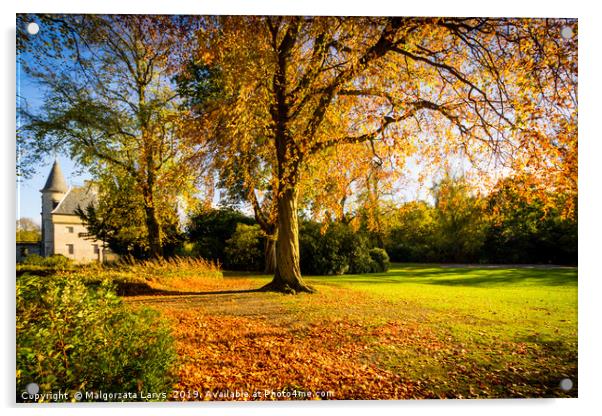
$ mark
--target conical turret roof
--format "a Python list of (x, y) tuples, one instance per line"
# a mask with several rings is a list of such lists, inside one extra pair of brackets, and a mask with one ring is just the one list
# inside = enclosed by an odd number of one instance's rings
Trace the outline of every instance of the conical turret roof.
[(60, 192), (64, 193), (68, 191), (68, 187), (57, 159), (53, 165), (49, 176), (44, 187), (40, 192)]

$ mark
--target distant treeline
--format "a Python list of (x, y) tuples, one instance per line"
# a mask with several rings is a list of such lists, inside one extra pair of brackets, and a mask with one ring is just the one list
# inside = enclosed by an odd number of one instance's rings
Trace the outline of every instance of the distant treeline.
[[(560, 194), (545, 194), (529, 191), (527, 183), (511, 179), (500, 182), (494, 191), (484, 196), (476, 194), (463, 179), (448, 178), (439, 182), (432, 190), (432, 202), (416, 201), (399, 204), (381, 202), (377, 209), (370, 207), (361, 208), (337, 221), (318, 222), (311, 219), (306, 211), (300, 211), (300, 259), (302, 274), (332, 274), (378, 272), (387, 269), (389, 260), (395, 262), (484, 263), (519, 263), (576, 265), (577, 261), (577, 223), (576, 196), (569, 198)], [(259, 271), (264, 270), (269, 256), (267, 238), (254, 218), (230, 207), (200, 209), (190, 215), (184, 230), (173, 227), (166, 233), (164, 255), (196, 256), (220, 261), (225, 269)], [(115, 252), (144, 258), (145, 253), (139, 233), (124, 233), (121, 227), (119, 233), (108, 232), (101, 234)]]
[[(301, 271), (306, 274), (330, 274), (374, 272), (386, 269), (389, 260), (397, 262), (486, 263), (522, 263), (575, 265), (577, 261), (577, 215), (566, 212), (567, 200), (559, 199), (551, 203), (535, 196), (524, 196), (519, 184), (508, 182), (486, 197), (472, 196), (468, 186), (462, 181), (447, 180), (440, 183), (434, 191), (434, 203), (415, 201), (403, 204), (387, 212), (385, 221), (377, 222), (385, 225), (376, 230), (367, 212), (360, 212), (352, 221), (320, 223), (305, 218), (300, 224)], [(264, 266), (264, 237), (254, 219), (230, 208), (202, 210), (191, 217), (187, 233), (187, 250), (189, 254), (220, 260), (226, 269), (262, 270)]]

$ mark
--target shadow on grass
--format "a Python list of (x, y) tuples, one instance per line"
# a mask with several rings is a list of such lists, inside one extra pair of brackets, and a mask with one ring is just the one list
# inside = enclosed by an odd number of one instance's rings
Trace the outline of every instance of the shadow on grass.
[(224, 278), (233, 279), (259, 278), (273, 278), (273, 275), (267, 275), (260, 272), (254, 271), (242, 271), (226, 270), (222, 270), (222, 274)]
[(395, 267), (386, 273), (378, 273), (363, 275), (349, 275), (340, 277), (320, 278), (325, 280), (330, 279), (337, 282), (353, 284), (405, 284), (409, 283), (448, 286), (489, 287), (500, 286), (577, 286), (577, 272), (575, 268), (528, 267), (503, 268), (488, 268), (464, 267), (460, 268), (433, 266), (417, 267)]
[(260, 288), (254, 289), (237, 289), (227, 290), (205, 291), (180, 291), (160, 289), (154, 288), (146, 283), (140, 282), (135, 282), (115, 281), (117, 295), (125, 297), (132, 296), (181, 296), (226, 295), (252, 293), (260, 292)]

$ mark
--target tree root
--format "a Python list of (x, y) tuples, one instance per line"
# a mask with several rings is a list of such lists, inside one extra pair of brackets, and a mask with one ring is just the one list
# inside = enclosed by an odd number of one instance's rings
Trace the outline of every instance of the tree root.
[(288, 294), (309, 293), (316, 293), (315, 289), (301, 282), (297, 282), (293, 284), (274, 279), (269, 283), (259, 289), (259, 291), (268, 292), (275, 292)]

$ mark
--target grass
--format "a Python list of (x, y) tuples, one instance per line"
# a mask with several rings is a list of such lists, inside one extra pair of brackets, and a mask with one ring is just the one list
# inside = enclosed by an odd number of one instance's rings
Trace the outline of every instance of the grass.
[[(573, 268), (538, 268), (447, 267), (395, 264), (388, 273), (305, 278), (320, 292), (293, 296), (251, 291), (268, 282), (270, 277), (224, 271), (224, 278), (209, 288), (191, 284), (182, 291), (127, 298), (132, 305), (146, 305), (156, 308), (171, 320), (181, 361), (177, 390), (204, 392), (202, 397), (178, 397), (182, 400), (236, 398), (219, 396), (220, 392), (248, 392), (250, 396), (241, 399), (277, 399), (281, 397), (267, 395), (252, 397), (253, 392), (277, 391), (330, 392), (329, 398), (344, 399), (542, 397), (577, 397), (577, 270)], [(558, 385), (563, 378), (571, 378), (574, 388), (566, 393)]]
[(50, 278), (54, 275), (69, 275), (80, 279), (90, 285), (96, 285), (107, 280), (114, 284), (119, 295), (126, 296), (145, 294), (174, 294), (179, 292), (186, 293), (192, 289), (214, 290), (218, 288), (227, 288), (228, 282), (223, 282), (221, 267), (218, 263), (205, 260), (187, 257), (177, 257), (170, 259), (161, 259), (138, 261), (127, 258), (119, 262), (103, 264), (96, 263), (82, 264), (74, 264), (70, 262), (58, 267), (46, 260), (50, 259), (37, 256), (42, 260), (37, 264), (17, 264), (16, 271), (17, 277), (26, 274), (44, 276)]
[[(351, 288), (403, 306), (402, 311), (411, 320), (412, 310), (416, 311), (416, 319), (433, 330), (437, 337), (447, 347), (427, 357), (418, 350), (400, 348), (396, 345), (376, 347), (373, 358), (380, 364), (415, 377), (425, 376), (423, 368), (429, 370), (426, 379), (435, 394), (449, 396), (451, 381), (455, 395), (470, 396), (556, 396), (565, 394), (557, 390), (561, 378), (577, 379), (577, 274), (575, 268), (446, 268), (427, 266), (409, 266), (396, 265), (388, 274), (344, 277), (335, 281), (315, 279), (316, 283)], [(486, 377), (492, 377), (495, 383), (482, 381)], [(386, 309), (381, 316), (387, 316)]]

